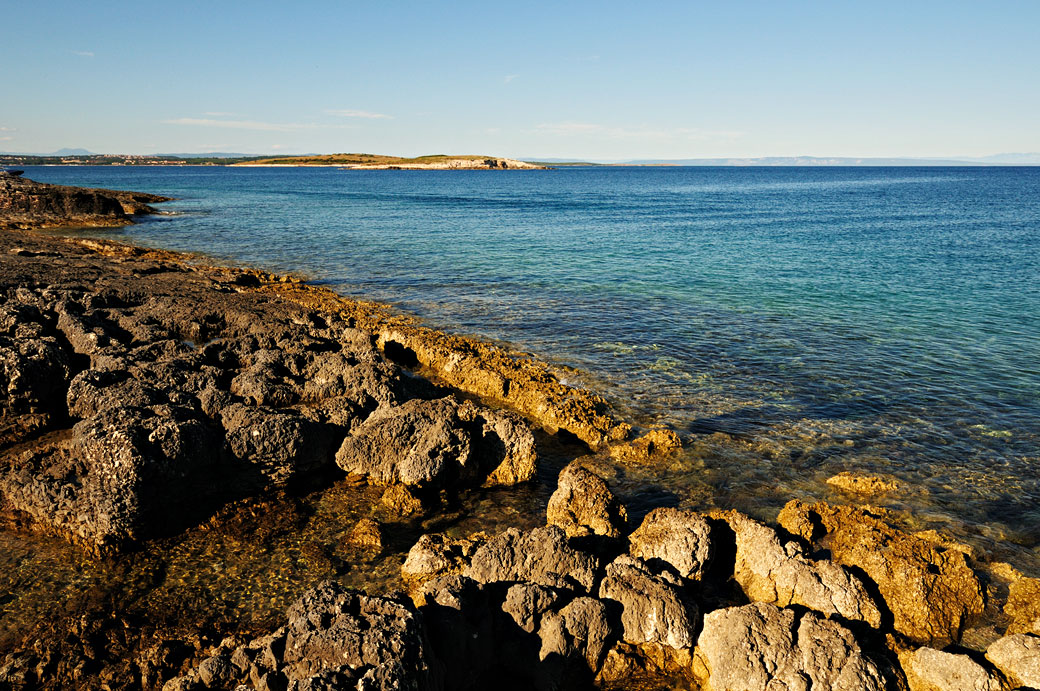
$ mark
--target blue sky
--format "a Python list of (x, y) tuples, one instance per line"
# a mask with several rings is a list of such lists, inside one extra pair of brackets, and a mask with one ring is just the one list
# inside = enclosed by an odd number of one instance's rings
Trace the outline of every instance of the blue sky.
[(64, 146), (128, 153), (231, 151), (264, 153), (365, 151), (392, 154), (457, 153), (605, 159), (740, 156), (945, 156), (1040, 150), (1040, 2), (930, 2), (616, 2), (528, 3), (332, 2), (68, 2), (0, 0), (5, 60), (0, 72), (0, 151), (51, 151)]

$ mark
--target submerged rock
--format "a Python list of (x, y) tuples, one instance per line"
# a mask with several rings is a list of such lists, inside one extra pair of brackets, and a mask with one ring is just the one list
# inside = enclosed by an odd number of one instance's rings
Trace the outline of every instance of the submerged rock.
[(963, 551), (945, 547), (932, 541), (894, 529), (869, 510), (846, 506), (831, 506), (824, 503), (808, 504), (792, 500), (781, 512), (779, 519), (785, 529), (810, 541), (825, 537), (834, 562), (862, 570), (877, 587), (892, 617), (894, 629), (920, 644), (944, 644), (958, 640), (967, 619), (982, 613), (984, 604), (981, 584)]
[(682, 441), (674, 431), (663, 429), (656, 429), (648, 432), (643, 436), (633, 441), (615, 445), (610, 448), (611, 456), (617, 460), (638, 463), (647, 463), (655, 459), (678, 450), (682, 448)]
[(559, 475), (558, 487), (549, 499), (546, 511), (547, 523), (561, 527), (569, 537), (591, 535), (619, 537), (627, 519), (627, 512), (624, 506), (616, 499), (605, 481), (575, 460), (564, 468)]
[(1010, 584), (1008, 600), (1004, 608), (1005, 613), (1014, 620), (1007, 633), (1029, 633), (1040, 635), (1040, 578), (1019, 578)]
[(887, 688), (880, 669), (864, 652), (850, 631), (837, 622), (827, 620), (810, 613), (799, 615), (794, 611), (763, 603), (754, 603), (744, 606), (718, 610), (705, 614), (703, 629), (697, 641), (697, 656), (707, 683), (713, 691), (760, 691), (768, 689), (826, 689), (830, 691), (882, 691)]
[(898, 482), (876, 475), (858, 474), (847, 471), (843, 471), (827, 479), (827, 484), (849, 493), (870, 496), (887, 493), (898, 489)]

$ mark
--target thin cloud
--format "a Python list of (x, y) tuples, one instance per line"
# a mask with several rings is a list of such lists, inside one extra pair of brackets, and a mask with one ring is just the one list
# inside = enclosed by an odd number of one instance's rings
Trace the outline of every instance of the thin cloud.
[(277, 123), (243, 120), (223, 120), (207, 118), (177, 118), (162, 121), (162, 124), (208, 127), (260, 131), (268, 131), (287, 132), (312, 129), (317, 129), (335, 126), (325, 126), (312, 123)]
[(393, 116), (386, 114), (361, 110), (343, 109), (330, 109), (325, 111), (325, 113), (339, 117), (369, 119), (393, 119)]
[(633, 127), (619, 127), (592, 123), (570, 122), (547, 123), (536, 126), (536, 132), (558, 136), (585, 136), (617, 140), (678, 140), (699, 141), (736, 138), (744, 135), (740, 131), (715, 131), (696, 128), (655, 128), (643, 126)]
[(16, 128), (2, 127), (0, 127), (0, 131), (16, 131)]
[(511, 74), (513, 75), (508, 75), (504, 77), (503, 83), (508, 84), (520, 76), (516, 74)]
[(72, 54), (83, 57), (87, 57), (91, 58), (95, 57), (95, 53), (90, 51), (71, 51)]
[(14, 139), (13, 137), (9, 136), (2, 136), (4, 137), (0, 137), (0, 141), (10, 141)]
[(236, 115), (236, 113), (228, 112), (204, 112), (203, 114), (207, 116), (216, 117), (230, 117)]

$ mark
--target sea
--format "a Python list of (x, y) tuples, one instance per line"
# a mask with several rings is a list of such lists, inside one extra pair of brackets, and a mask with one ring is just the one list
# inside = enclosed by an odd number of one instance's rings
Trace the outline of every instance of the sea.
[[(552, 363), (566, 382), (603, 393), (620, 415), (643, 427), (665, 424), (687, 440), (685, 452), (657, 466), (626, 470), (620, 482), (637, 503), (743, 509), (768, 520), (789, 500), (866, 501), (892, 510), (913, 529), (935, 529), (969, 543), (984, 555), (1040, 573), (1040, 168), (999, 167), (574, 167), (529, 171), (363, 171), (326, 168), (152, 167), (43, 167), (26, 169), (26, 176), (44, 182), (145, 191), (176, 197), (160, 214), (123, 229), (88, 232), (136, 244), (202, 253), (218, 262), (292, 272), (347, 296), (383, 301), (435, 328), (491, 340)], [(842, 471), (878, 474), (897, 483), (896, 490), (867, 499), (845, 494), (826, 480)]]

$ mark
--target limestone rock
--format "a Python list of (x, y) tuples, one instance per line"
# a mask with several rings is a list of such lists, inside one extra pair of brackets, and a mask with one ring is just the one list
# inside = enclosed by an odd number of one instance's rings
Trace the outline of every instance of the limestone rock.
[(577, 597), (557, 612), (552, 612), (543, 618), (539, 633), (541, 644), (539, 655), (542, 661), (554, 654), (566, 659), (578, 657), (584, 661), (590, 671), (594, 673), (598, 670), (615, 635), (611, 625), (607, 605), (600, 601), (589, 597)]
[(611, 456), (617, 460), (641, 463), (646, 463), (657, 457), (673, 452), (682, 448), (682, 441), (673, 430), (659, 429), (648, 431), (644, 436), (633, 441), (612, 446), (610, 450)]
[(556, 591), (542, 586), (526, 583), (517, 583), (508, 588), (505, 599), (502, 606), (502, 610), (509, 615), (520, 629), (527, 633), (535, 633), (540, 628), (543, 615), (553, 610), (560, 599), (560, 595)]
[(639, 528), (629, 536), (629, 553), (649, 563), (659, 560), (673, 567), (680, 576), (693, 580), (700, 580), (709, 564), (712, 554), (711, 528), (706, 519), (697, 512), (672, 508), (657, 508), (647, 514)]
[(572, 589), (588, 593), (595, 586), (598, 560), (594, 555), (580, 551), (570, 546), (563, 530), (556, 526), (546, 526), (525, 532), (511, 528), (489, 540), (475, 551), (469, 564), (462, 573), (480, 583), (513, 582), (525, 582), (552, 588)]
[(606, 575), (600, 586), (599, 598), (617, 601), (622, 607), (623, 638), (626, 642), (638, 644), (647, 643), (658, 643), (674, 648), (689, 648), (693, 646), (698, 612), (696, 606), (685, 593), (679, 579), (668, 573), (654, 573), (645, 562), (627, 555), (622, 555), (606, 567)]
[(844, 471), (827, 479), (828, 484), (848, 493), (872, 496), (894, 491), (898, 488), (898, 483), (893, 480), (889, 480), (877, 475), (869, 475)]
[(736, 549), (734, 577), (750, 600), (775, 604), (784, 607), (791, 605), (802, 605), (828, 616), (836, 615), (846, 619), (863, 621), (876, 628), (881, 624), (881, 612), (862, 582), (848, 570), (828, 560), (813, 560), (807, 557), (797, 542), (782, 542), (775, 530), (737, 512), (728, 512), (725, 519), (735, 534)]
[(412, 516), (422, 513), (423, 509), (422, 500), (409, 490), (406, 486), (399, 484), (395, 484), (390, 486), (385, 490), (380, 499), (381, 504), (387, 508), (390, 512), (400, 516)]
[(559, 475), (558, 486), (550, 498), (546, 510), (548, 524), (559, 526), (570, 536), (599, 535), (618, 538), (627, 518), (627, 512), (624, 506), (616, 499), (605, 481), (575, 461), (564, 468)]
[(169, 198), (149, 194), (77, 187), (41, 183), (22, 177), (0, 172), (0, 228), (13, 229), (71, 226), (103, 226), (124, 225), (131, 222), (130, 214), (156, 213), (148, 204), (169, 201)]
[(486, 540), (486, 536), (481, 532), (468, 538), (460, 539), (453, 539), (441, 534), (427, 534), (422, 536), (410, 550), (402, 567), (402, 578), (409, 587), (414, 589), (437, 577), (461, 572), (468, 564), (474, 553)]
[(381, 550), (383, 546), (383, 541), (382, 528), (380, 524), (371, 518), (364, 518), (359, 520), (347, 535), (347, 540), (350, 545), (364, 549)]
[(752, 691), (796, 689), (826, 689), (830, 691), (881, 691), (887, 687), (876, 664), (866, 656), (851, 633), (839, 623), (821, 618), (810, 612), (798, 616), (795, 611), (764, 603), (753, 603), (745, 606), (718, 610), (705, 614), (703, 628), (697, 642), (697, 656), (702, 661), (711, 691)]
[(533, 436), (528, 428), (517, 419), (447, 397), (433, 401), (414, 399), (399, 406), (381, 408), (352, 430), (336, 454), (336, 463), (348, 473), (365, 476), (381, 485), (397, 483), (418, 487), (444, 487), (463, 482), (471, 484), (501, 484), (527, 481), (534, 476), (535, 458)]
[(913, 652), (902, 655), (900, 660), (911, 691), (1005, 691), (1006, 687), (999, 678), (967, 655), (944, 652), (928, 647), (922, 647)]
[(311, 421), (291, 409), (279, 410), (236, 403), (224, 409), (220, 417), (230, 449), (237, 458), (255, 468), (273, 486), (284, 485), (296, 477), (331, 465), (334, 450), (339, 440), (329, 427)]
[(1040, 636), (1040, 578), (1019, 578), (1010, 584), (1008, 600), (1004, 608), (1005, 613), (1013, 619), (1013, 623), (1008, 629), (1008, 633), (1032, 633)]
[(784, 528), (811, 541), (825, 536), (834, 562), (861, 570), (874, 582), (892, 615), (894, 628), (911, 639), (920, 643), (943, 644), (958, 640), (966, 619), (982, 612), (984, 605), (981, 585), (965, 554), (957, 549), (946, 548), (932, 541), (893, 529), (874, 511), (846, 506), (831, 506), (825, 503), (807, 504), (792, 500), (782, 511), (779, 519)]
[(1004, 636), (990, 645), (986, 651), (986, 657), (993, 664), (1014, 684), (1018, 686), (1033, 688), (1040, 688), (1040, 637), (1023, 634)]

